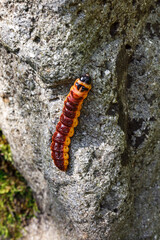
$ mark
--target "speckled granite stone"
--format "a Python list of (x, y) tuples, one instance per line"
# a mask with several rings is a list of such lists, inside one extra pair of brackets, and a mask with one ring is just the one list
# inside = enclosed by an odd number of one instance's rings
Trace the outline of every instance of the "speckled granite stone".
[[(159, 163), (160, 153), (159, 108), (160, 104), (159, 93), (159, 81), (160, 77), (159, 62), (160, 37), (159, 28), (159, 18), (160, 10), (159, 1), (148, 0), (128, 1), (81, 0), (39, 1), (2, 0), (0, 4), (0, 126), (6, 135), (11, 146), (15, 165), (25, 177), (35, 194), (41, 213), (42, 219), (47, 218), (40, 226), (41, 239), (48, 239), (45, 226), (49, 225), (50, 239), (59, 240), (126, 240), (153, 239), (158, 240), (160, 236), (159, 217), (160, 198)], [(86, 72), (91, 73), (93, 87), (83, 106), (79, 123), (74, 136), (71, 141), (69, 170), (65, 173), (58, 170), (54, 165), (50, 155), (50, 149), (51, 137), (60, 116), (64, 100), (76, 77)], [(31, 239), (30, 232), (27, 239)]]

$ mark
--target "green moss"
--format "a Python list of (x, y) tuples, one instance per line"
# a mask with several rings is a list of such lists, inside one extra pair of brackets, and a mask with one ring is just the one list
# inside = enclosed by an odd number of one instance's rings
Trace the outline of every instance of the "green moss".
[(0, 132), (0, 236), (4, 239), (12, 239), (17, 240), (21, 235), (21, 231), (22, 227), (26, 225), (28, 220), (35, 215), (37, 210), (37, 206), (33, 197), (31, 190), (27, 185), (24, 179), (20, 174), (14, 167), (12, 164), (12, 158), (11, 154), (10, 147), (1, 131)]
[(1, 129), (0, 132), (0, 150), (1, 156), (0, 160), (3, 156), (4, 160), (8, 161), (13, 162), (12, 160), (11, 149), (10, 151), (10, 146), (7, 141), (5, 137), (2, 133)]

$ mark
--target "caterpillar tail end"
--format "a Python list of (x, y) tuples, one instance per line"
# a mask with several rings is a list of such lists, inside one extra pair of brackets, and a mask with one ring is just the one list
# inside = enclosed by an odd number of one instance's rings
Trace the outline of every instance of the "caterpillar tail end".
[[(69, 164), (69, 154), (67, 152), (57, 152), (52, 150), (52, 146), (51, 144), (51, 149), (52, 153), (51, 151), (51, 156), (54, 162), (54, 163), (59, 170), (66, 172)], [(67, 151), (68, 150), (70, 149), (66, 146), (63, 147), (67, 147)], [(58, 155), (56, 154), (58, 153)], [(59, 159), (58, 157), (59, 155)]]
[(66, 172), (68, 167), (68, 163), (66, 164), (62, 164), (58, 162), (55, 160), (54, 159), (54, 163), (59, 170)]
[(64, 162), (56, 160), (54, 160), (54, 163), (59, 170), (66, 172), (68, 167), (69, 161), (68, 160), (64, 160)]

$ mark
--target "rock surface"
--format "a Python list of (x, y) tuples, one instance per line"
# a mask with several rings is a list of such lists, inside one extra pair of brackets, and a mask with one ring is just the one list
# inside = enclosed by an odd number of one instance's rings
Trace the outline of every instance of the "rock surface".
[[(42, 215), (47, 221), (42, 220), (40, 233), (48, 240), (46, 228), (49, 227), (50, 239), (60, 240), (118, 240), (159, 239), (160, 235), (160, 177), (159, 173), (160, 167), (160, 132), (159, 127), (160, 113), (159, 82), (160, 76), (159, 63), (160, 35), (159, 26), (160, 5), (159, 1), (144, 0), (100, 1), (82, 0), (38, 1), (2, 0), (0, 4), (0, 120), (0, 125), (11, 146), (15, 165), (25, 177), (35, 194)], [(70, 154), (70, 166), (67, 173), (59, 171), (54, 165), (50, 156), (50, 148), (51, 138), (62, 109), (64, 100), (75, 78), (85, 72), (91, 73), (93, 89), (85, 101), (77, 129), (71, 143)], [(29, 240), (32, 234), (28, 233)], [(32, 225), (34, 230), (35, 221)]]

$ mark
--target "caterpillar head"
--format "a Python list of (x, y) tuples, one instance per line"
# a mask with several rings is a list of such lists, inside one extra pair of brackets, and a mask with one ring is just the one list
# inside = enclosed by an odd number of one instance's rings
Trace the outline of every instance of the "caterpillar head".
[(82, 76), (76, 80), (74, 85), (73, 88), (73, 92), (78, 96), (83, 98), (83, 99), (87, 97), (88, 93), (91, 88), (91, 79), (89, 75), (87, 74), (86, 74)]
[(80, 77), (81, 78), (76, 80), (76, 84), (75, 84), (77, 88), (77, 90), (81, 92), (85, 92), (85, 93), (89, 91), (91, 88), (91, 77), (87, 74), (84, 75)]
[(85, 76), (81, 76), (80, 81), (88, 85), (92, 84), (91, 83), (91, 77), (87, 74), (83, 75)]

